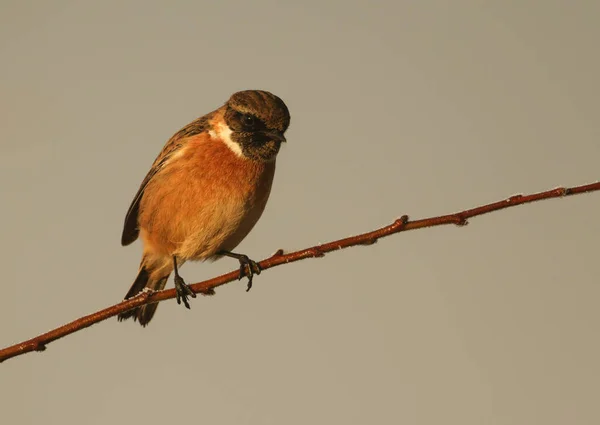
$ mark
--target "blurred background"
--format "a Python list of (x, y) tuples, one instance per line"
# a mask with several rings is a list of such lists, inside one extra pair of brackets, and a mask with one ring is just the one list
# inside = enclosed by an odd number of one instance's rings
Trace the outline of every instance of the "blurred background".
[[(598, 181), (600, 173), (599, 1), (416, 1), (377, 2), (314, 1), (292, 2), (102, 1), (0, 1), (0, 228), (3, 287), (0, 302), (0, 346), (10, 345), (120, 301), (137, 273), (141, 243), (123, 249), (119, 243), (125, 213), (147, 170), (167, 139), (183, 125), (223, 104), (233, 92), (243, 89), (266, 89), (285, 99), (293, 118), (281, 153), (271, 198), (262, 220), (238, 249), (259, 261), (279, 248), (294, 250), (373, 229), (406, 214), (414, 219), (454, 212), (514, 195)], [(245, 293), (245, 282), (218, 288), (216, 297), (194, 299), (190, 312), (167, 300), (148, 328), (112, 319), (51, 344), (46, 352), (28, 354), (0, 364), (0, 422), (20, 424), (193, 423), (230, 424), (596, 424), (600, 422), (600, 341), (599, 192), (518, 207), (474, 219), (464, 228), (449, 226), (399, 234), (372, 246), (355, 248), (269, 270), (256, 279), (253, 291)], [(236, 261), (224, 259), (216, 263), (187, 263), (181, 273), (190, 284), (237, 268)]]

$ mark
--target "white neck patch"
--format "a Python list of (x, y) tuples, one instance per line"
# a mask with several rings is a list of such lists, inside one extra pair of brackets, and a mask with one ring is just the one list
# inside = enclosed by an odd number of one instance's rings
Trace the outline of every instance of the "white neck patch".
[(213, 138), (218, 138), (222, 140), (226, 144), (228, 148), (232, 151), (239, 157), (245, 158), (241, 146), (230, 138), (233, 132), (225, 123), (221, 122), (216, 126), (216, 130), (210, 130), (209, 135)]

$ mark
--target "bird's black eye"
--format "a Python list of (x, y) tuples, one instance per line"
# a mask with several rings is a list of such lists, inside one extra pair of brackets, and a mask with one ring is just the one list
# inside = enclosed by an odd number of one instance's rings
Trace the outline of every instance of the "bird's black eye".
[(255, 125), (255, 119), (253, 116), (248, 114), (244, 114), (243, 116), (242, 114), (242, 121), (245, 127), (250, 128), (254, 127)]

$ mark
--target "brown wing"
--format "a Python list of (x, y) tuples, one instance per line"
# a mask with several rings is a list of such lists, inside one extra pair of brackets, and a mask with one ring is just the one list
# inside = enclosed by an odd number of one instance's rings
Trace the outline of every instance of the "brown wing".
[(139, 230), (137, 221), (139, 210), (139, 205), (145, 189), (147, 185), (152, 178), (160, 169), (154, 166), (153, 166), (144, 179), (129, 208), (126, 215), (121, 241), (122, 246), (126, 246), (134, 242), (138, 238)]
[(131, 244), (138, 238), (139, 234), (138, 220), (139, 206), (146, 187), (151, 180), (164, 166), (172, 156), (176, 152), (186, 143), (186, 139), (202, 132), (206, 130), (209, 120), (213, 113), (211, 113), (199, 118), (186, 126), (179, 131), (167, 142), (162, 151), (156, 159), (148, 173), (141, 184), (126, 214), (121, 240), (121, 244), (124, 246)]

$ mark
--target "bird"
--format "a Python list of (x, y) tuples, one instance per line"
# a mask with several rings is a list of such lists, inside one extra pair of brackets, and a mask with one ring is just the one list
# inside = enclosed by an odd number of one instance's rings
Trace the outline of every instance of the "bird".
[[(144, 291), (158, 291), (164, 288), (169, 277), (173, 272), (177, 302), (190, 309), (189, 297), (197, 297), (179, 274), (179, 268), (187, 261), (212, 261), (226, 256), (238, 260), (240, 268), (239, 279), (246, 276), (248, 280), (248, 291), (252, 286), (252, 276), (260, 274), (260, 266), (247, 256), (233, 251), (252, 229), (262, 215), (270, 194), (274, 176), (277, 155), (286, 139), (284, 135), (290, 123), (290, 113), (282, 99), (268, 91), (258, 90), (246, 90), (233, 93), (226, 103), (217, 109), (193, 121), (174, 134), (166, 143), (143, 180), (126, 214), (121, 240), (123, 246), (131, 245), (139, 236), (143, 243), (143, 252), (137, 275), (124, 299), (129, 299)], [(154, 316), (159, 303), (150, 303), (118, 314), (119, 321), (131, 318), (145, 327)], [(213, 295), (212, 289), (203, 294)]]

